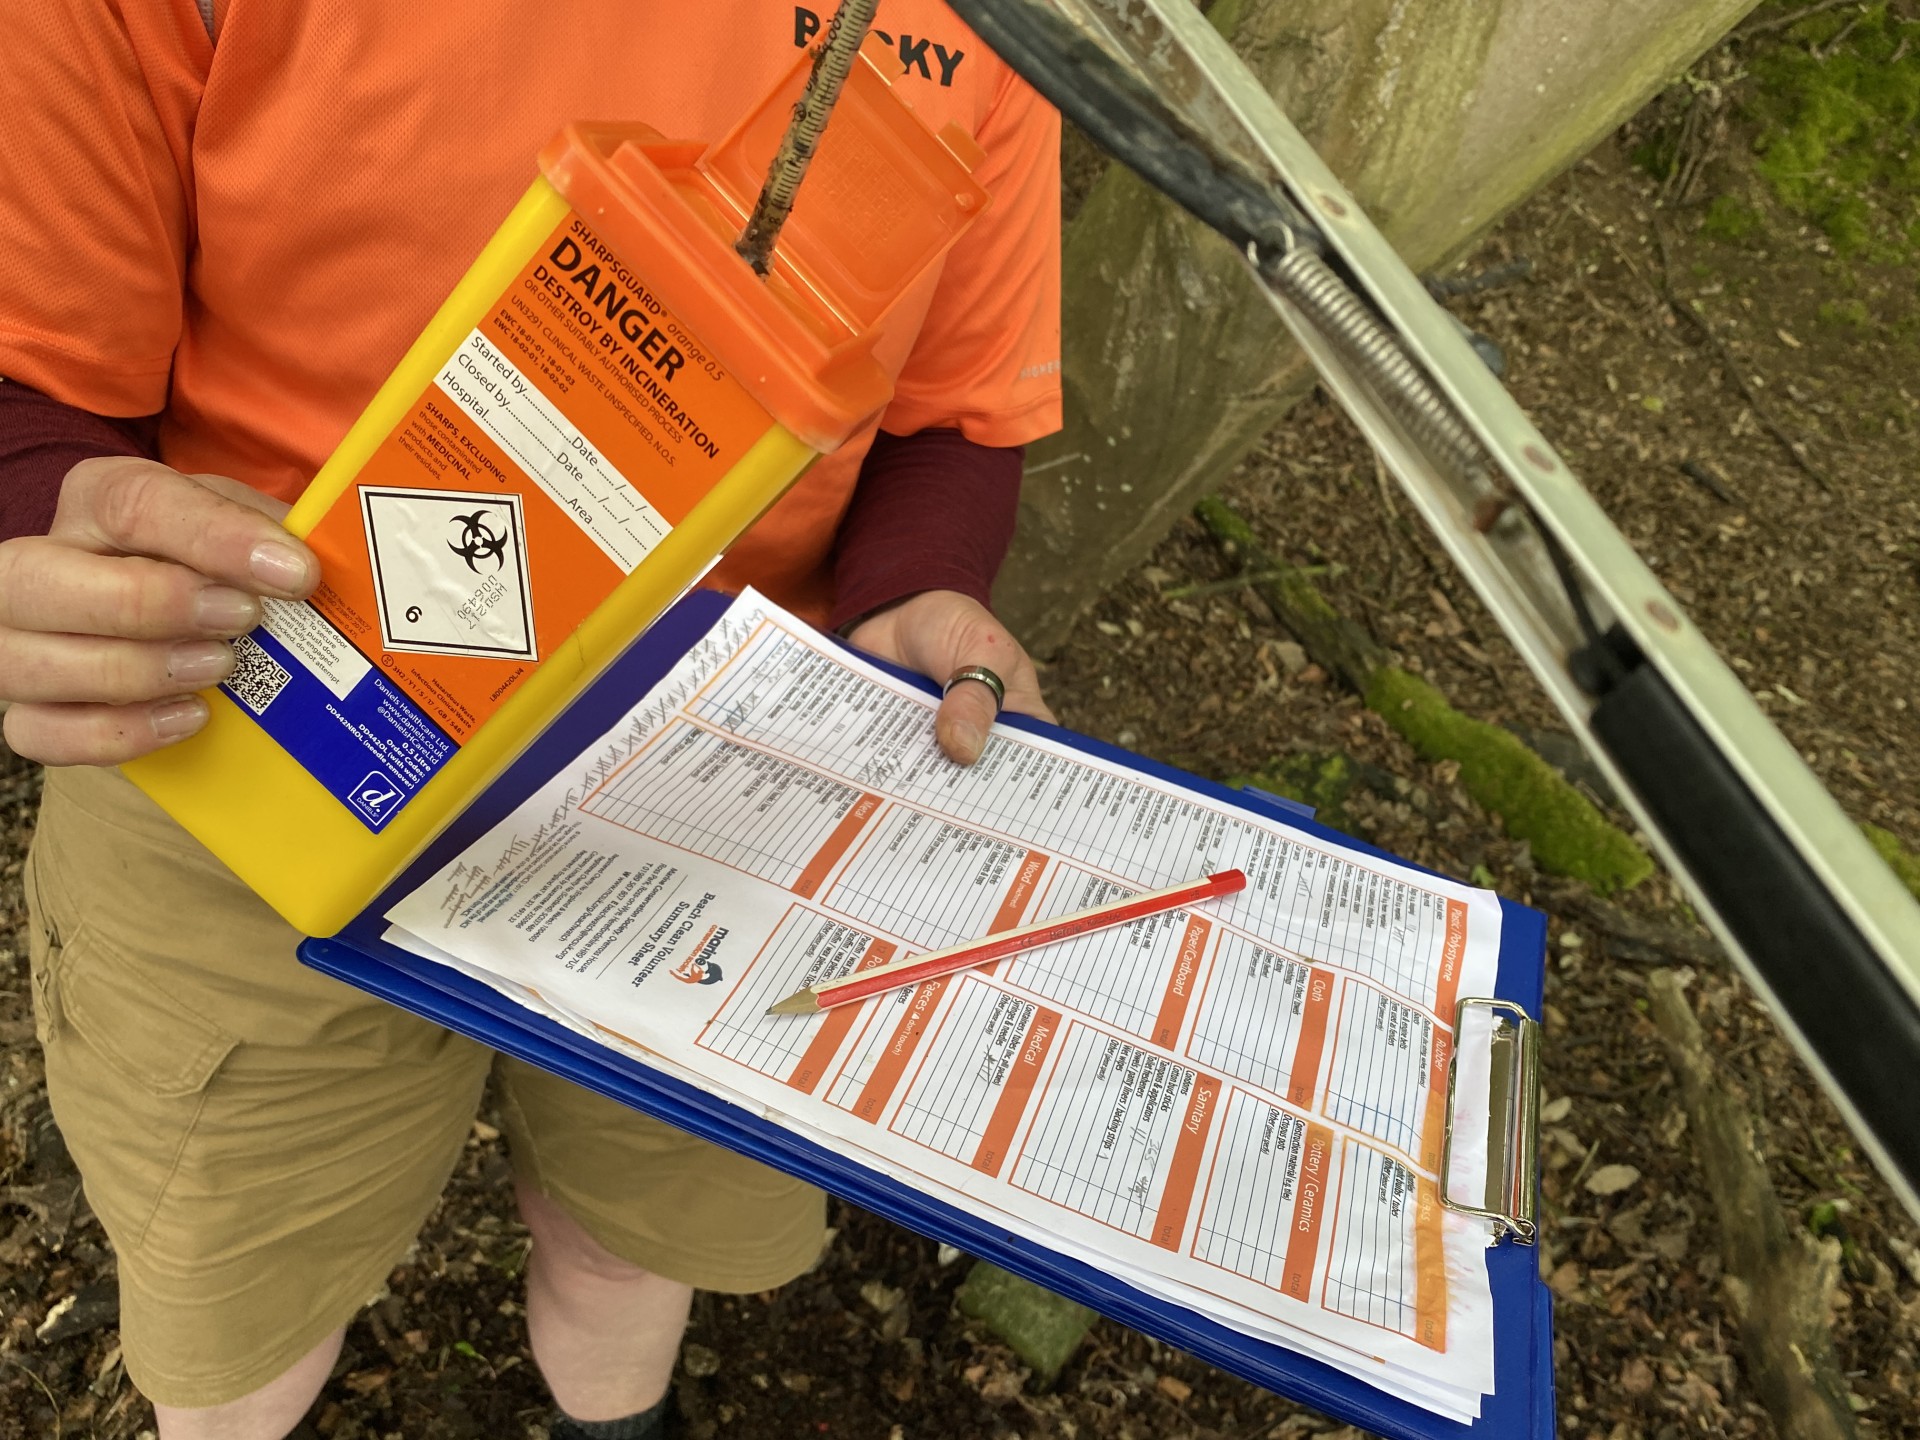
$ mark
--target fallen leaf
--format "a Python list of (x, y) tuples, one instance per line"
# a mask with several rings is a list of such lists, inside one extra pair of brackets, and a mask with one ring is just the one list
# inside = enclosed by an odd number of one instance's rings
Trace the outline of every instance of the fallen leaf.
[(1688, 1119), (1684, 1110), (1677, 1105), (1671, 1107), (1655, 1127), (1655, 1133), (1662, 1143), (1670, 1148), (1676, 1147), (1687, 1129)]
[(1572, 1108), (1572, 1097), (1563, 1095), (1549, 1102), (1540, 1112), (1540, 1120), (1547, 1125), (1556, 1125), (1565, 1120)]
[(1192, 1396), (1192, 1386), (1172, 1375), (1162, 1375), (1157, 1382), (1157, 1388), (1176, 1403), (1185, 1403)]
[(1025, 1371), (996, 1368), (995, 1372), (979, 1387), (982, 1398), (992, 1403), (1005, 1403), (1015, 1400), (1023, 1391), (1025, 1380)]
[(1559, 1299), (1568, 1300), (1580, 1292), (1584, 1281), (1583, 1267), (1576, 1261), (1570, 1260), (1559, 1265), (1548, 1279), (1549, 1287)]
[(1690, 1250), (1690, 1230), (1688, 1226), (1682, 1225), (1654, 1235), (1649, 1241), (1649, 1248), (1659, 1257), (1669, 1262), (1679, 1262)]
[(1920, 1284), (1920, 1248), (1906, 1242), (1896, 1237), (1888, 1237), (1887, 1243), (1891, 1252), (1914, 1281)]
[(1644, 1201), (1636, 1205), (1623, 1209), (1609, 1220), (1606, 1225), (1607, 1232), (1624, 1248), (1630, 1252), (1645, 1246), (1644, 1217), (1652, 1202)]
[(1622, 1192), (1638, 1182), (1642, 1172), (1636, 1167), (1626, 1164), (1610, 1164), (1596, 1168), (1585, 1180), (1584, 1186), (1589, 1192), (1598, 1196), (1609, 1196)]
[(904, 1290), (889, 1286), (878, 1280), (871, 1280), (862, 1285), (860, 1292), (862, 1300), (877, 1313), (886, 1315), (898, 1308), (904, 1299)]
[(1717, 1388), (1697, 1373), (1688, 1373), (1676, 1384), (1669, 1387), (1668, 1395), (1685, 1410), (1701, 1414), (1711, 1414), (1719, 1410), (1721, 1405), (1721, 1396)]
[(116, 1343), (99, 1362), (95, 1377), (88, 1387), (93, 1395), (104, 1397), (118, 1389), (123, 1358), (122, 1348)]
[(340, 1383), (355, 1394), (366, 1396), (384, 1387), (390, 1378), (391, 1370), (383, 1368), (375, 1370), (355, 1372), (344, 1377)]
[(36, 1331), (38, 1338), (44, 1339), (58, 1324), (67, 1313), (74, 1308), (77, 1296), (69, 1295), (49, 1310), (48, 1314)]

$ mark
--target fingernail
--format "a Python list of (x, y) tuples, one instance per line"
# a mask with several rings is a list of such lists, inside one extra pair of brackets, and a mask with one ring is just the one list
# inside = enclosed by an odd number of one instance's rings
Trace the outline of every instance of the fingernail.
[(231, 646), (221, 640), (183, 642), (173, 646), (168, 657), (167, 676), (171, 683), (192, 688), (200, 688), (225, 678), (234, 668), (234, 655)]
[(150, 720), (156, 738), (162, 741), (178, 740), (197, 732), (205, 723), (209, 712), (205, 701), (197, 697), (186, 697), (157, 704), (150, 708)]
[(955, 721), (951, 732), (952, 737), (958, 749), (970, 760), (978, 756), (983, 747), (985, 738), (983, 734), (976, 726), (964, 721)]
[(226, 587), (209, 587), (200, 592), (195, 602), (195, 620), (200, 629), (220, 634), (238, 635), (252, 629), (261, 621), (261, 608), (258, 600), (242, 591)]
[(298, 593), (305, 589), (309, 576), (309, 562), (305, 556), (290, 546), (275, 541), (263, 541), (250, 554), (250, 571), (262, 584), (286, 593)]

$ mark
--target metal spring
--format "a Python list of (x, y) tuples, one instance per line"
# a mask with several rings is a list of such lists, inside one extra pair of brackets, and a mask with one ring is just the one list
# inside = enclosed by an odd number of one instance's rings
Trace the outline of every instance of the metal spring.
[(1487, 468), (1479, 442), (1421, 368), (1325, 260), (1306, 248), (1296, 247), (1262, 263), (1261, 270), (1335, 344), (1423, 448), (1446, 459), (1461, 477), (1487, 480)]
[(1600, 629), (1581, 584), (1505, 477), (1494, 470), (1478, 441), (1444, 395), (1386, 327), (1321, 256), (1298, 246), (1258, 263), (1262, 275), (1312, 322), (1355, 370), (1424, 452), (1449, 468), (1465, 489), (1466, 518), (1473, 529), (1504, 547), (1506, 571), (1545, 622), (1570, 649), (1598, 639)]

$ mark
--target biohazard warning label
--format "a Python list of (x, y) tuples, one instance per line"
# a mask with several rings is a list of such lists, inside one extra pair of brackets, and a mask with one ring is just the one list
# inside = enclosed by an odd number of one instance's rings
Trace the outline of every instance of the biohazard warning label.
[(522, 511), (519, 496), (363, 487), (359, 495), (378, 608), (382, 641), (387, 650), (535, 660), (537, 656)]
[(645, 256), (618, 254), (578, 217), (569, 215), (516, 270), (478, 325), (420, 375), (419, 397), (361, 467), (354, 490), (335, 503), (307, 538), (322, 561), (324, 583), (309, 604), (256, 633), (262, 659), (288, 675), (268, 703), (264, 681), (250, 682), (250, 715), (371, 829), (379, 829), (579, 626), (767, 431), (771, 419), (664, 304), (645, 279)]

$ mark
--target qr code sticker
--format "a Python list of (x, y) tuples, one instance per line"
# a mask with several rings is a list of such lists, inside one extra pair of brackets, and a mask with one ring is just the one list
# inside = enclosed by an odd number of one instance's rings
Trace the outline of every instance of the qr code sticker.
[(237, 665), (223, 687), (256, 715), (262, 714), (287, 685), (291, 678), (290, 672), (278, 663), (252, 637), (242, 635), (232, 642)]

